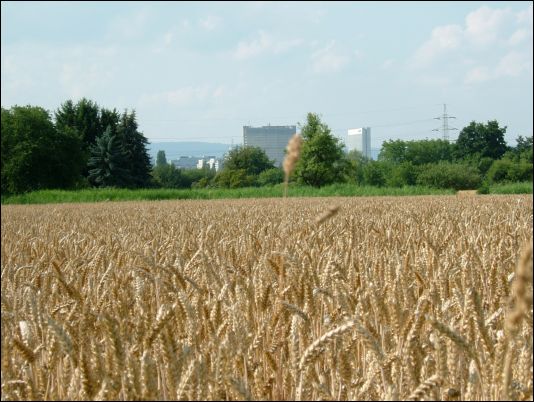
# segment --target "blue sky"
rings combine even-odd
[[[494,119],[507,128],[506,141],[513,146],[518,135],[532,135],[533,83],[533,2],[62,2],[1,2],[1,107],[31,104],[54,111],[67,99],[77,100],[86,97],[107,108],[136,110],[140,129],[150,141],[192,141],[242,143],[242,125],[284,125],[304,123],[307,112],[319,113],[335,135],[344,138],[349,128],[371,126],[372,148],[379,148],[384,140],[440,138],[442,133],[431,130],[441,126],[441,121],[432,119],[441,115],[446,102],[448,114],[456,117],[449,125],[460,129],[449,133],[453,140],[470,121],[485,122]]]

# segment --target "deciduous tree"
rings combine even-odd
[[[15,106],[8,110],[2,108],[1,115],[1,171],[2,193],[17,193],[48,188],[68,188],[74,186],[80,178],[83,165],[81,150],[81,140],[77,132],[66,127],[62,128],[56,128],[53,123],[49,112],[40,107],[30,106]]]
[[[301,147],[300,156],[296,166],[294,176],[299,183],[318,187],[336,182],[340,182],[344,180],[344,175],[347,169],[347,163],[344,152],[344,144],[337,138],[332,135],[330,130],[327,125],[323,123],[318,115],[313,113],[308,113],[307,118],[307,123],[302,127],[301,134],[303,138],[303,143]]]
[[[506,133],[506,126],[500,128],[497,120],[487,121],[487,124],[479,123],[472,121],[468,126],[464,127],[460,133],[456,143],[456,156],[461,159],[467,159],[474,156],[479,158],[486,157],[497,159],[501,158],[507,150],[504,134]]]
[[[226,156],[224,164],[224,170],[228,170],[233,171],[243,169],[246,175],[258,175],[263,171],[274,167],[274,163],[268,157],[264,150],[258,147],[244,146],[242,147],[236,147],[230,150]]]

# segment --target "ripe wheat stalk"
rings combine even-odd
[[[2,399],[9,400],[186,400],[320,400],[499,400],[532,400],[532,195],[523,196],[332,198],[138,202],[75,205],[5,206],[1,207]]]

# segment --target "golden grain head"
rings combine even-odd
[[[287,180],[293,171],[295,167],[297,160],[299,159],[302,142],[302,137],[299,133],[295,133],[291,138],[288,143],[286,150],[287,150],[286,157],[284,158],[283,167],[285,174]]]
[[[532,400],[532,195],[531,196],[322,198],[104,203],[79,205],[1,206],[2,323],[2,399],[9,400],[325,400]],[[284,170],[289,177],[298,158],[303,139],[297,134],[290,140]]]

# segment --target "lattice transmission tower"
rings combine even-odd
[[[452,130],[458,130],[457,128],[453,127],[449,127],[449,124],[448,119],[453,119],[457,118],[453,116],[449,116],[447,113],[446,104],[443,104],[444,108],[443,115],[433,118],[438,120],[442,120],[443,124],[442,123],[442,128],[438,128],[431,130],[434,131],[442,131],[443,139],[444,140],[449,141],[449,131]]]

